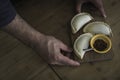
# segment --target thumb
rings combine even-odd
[[[107,17],[105,12],[104,9],[103,5],[102,0],[93,0],[92,2],[99,10],[104,18],[106,18]]]
[[[99,8],[99,9],[103,17],[106,18],[107,17],[103,7]]]
[[[76,0],[76,10],[79,14],[81,11],[82,4],[86,1],[80,0]]]
[[[69,58],[61,54],[60,56],[59,54],[59,57],[58,62],[64,65],[76,66],[80,66],[80,63]]]
[[[81,3],[77,3],[76,8],[77,13],[80,13],[81,12],[81,8],[82,4]]]

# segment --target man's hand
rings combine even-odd
[[[63,43],[59,40],[58,40],[55,38],[51,36],[44,36],[39,42],[38,40],[38,44],[36,50],[37,48],[37,50],[44,59],[50,64],[57,65],[55,64],[60,65],[65,65],[74,66],[78,66],[81,64],[78,62],[73,60],[68,57],[63,55],[61,52],[61,50],[67,52],[67,53],[71,53],[73,51],[70,49]]]
[[[77,4],[76,8],[77,12],[81,13],[79,12],[81,12],[81,8],[83,3],[90,2],[98,8],[104,18],[106,18],[106,16],[103,5],[102,0],[77,0]]]
[[[34,29],[25,21],[17,14],[14,20],[6,26],[2,28],[5,31],[11,34],[24,43],[31,47],[38,52],[39,55],[41,55],[41,57],[45,59],[49,64],[65,65],[75,66],[79,66],[80,64],[78,62],[71,59],[61,54],[61,49],[62,51],[71,52],[71,50],[64,44],[60,41],[56,39],[53,37],[47,36],[41,33]]]

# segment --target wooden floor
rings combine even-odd
[[[110,25],[113,31],[114,36],[113,37],[113,46],[114,56],[113,60],[90,63],[85,63],[80,65],[82,66],[78,67],[69,67],[65,66],[61,67],[55,66],[51,66],[44,62],[33,50],[14,38],[10,35],[4,32],[0,31],[0,80],[120,80],[120,35],[120,7],[120,1],[118,0],[103,0],[104,5],[107,16],[106,22]],[[70,28],[70,22],[71,18],[75,15],[75,11],[74,9],[75,4],[74,0],[19,0],[18,2],[14,2],[15,7],[19,14],[29,23],[36,29],[41,32],[45,34],[52,35],[61,40],[66,44],[71,47],[71,43],[69,35],[70,34],[68,28]]]

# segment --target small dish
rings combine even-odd
[[[110,51],[111,47],[112,47],[112,43],[110,38],[103,34],[98,34],[94,36],[93,36],[90,41],[90,45],[93,50],[98,53],[108,53],[106,52]]]

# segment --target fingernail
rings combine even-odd
[[[104,14],[104,16],[103,14],[104,18],[108,17]]]

